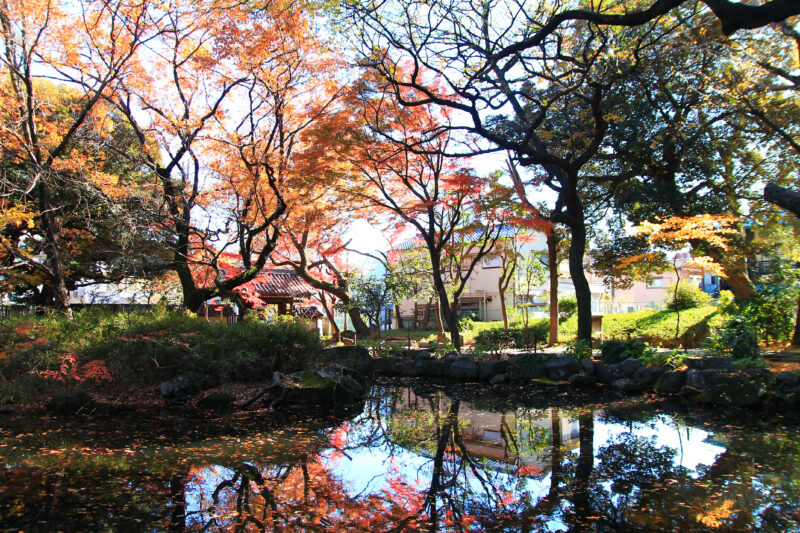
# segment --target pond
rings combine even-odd
[[[165,411],[146,417],[121,414],[79,418],[17,417],[4,419],[0,435],[0,529],[32,531],[420,531],[800,531],[800,436],[798,422],[753,411],[687,411],[683,406],[644,399],[595,398],[521,389],[444,388],[434,384],[385,381],[373,387],[366,403],[341,412],[237,413],[189,417]]]

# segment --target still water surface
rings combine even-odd
[[[800,435],[797,423],[753,411],[709,412],[635,399],[620,401],[548,401],[545,395],[510,389],[495,397],[482,395],[480,390],[446,390],[429,385],[410,387],[386,383],[374,387],[363,407],[333,415],[288,413],[282,421],[273,415],[240,413],[193,419],[161,413],[148,420],[118,416],[78,419],[40,418],[0,420],[0,531],[568,531],[800,531]]]

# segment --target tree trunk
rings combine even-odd
[[[435,315],[435,323],[439,336],[444,336],[444,327],[441,314],[442,316],[440,305],[438,299],[435,304],[435,309],[434,307]]]
[[[452,343],[456,351],[460,352],[461,344],[457,316],[453,309],[450,305],[446,287],[441,274],[441,261],[438,252],[433,245],[429,244],[428,248],[430,255],[434,287],[435,291],[438,296],[438,308],[441,320],[446,326],[451,336]],[[439,321],[437,317],[437,327]],[[442,328],[439,332],[442,333]],[[455,299],[457,302],[457,295]]]
[[[509,326],[508,323],[508,319],[506,307],[505,302],[505,295],[506,289],[502,287],[502,283],[500,280],[498,283],[499,297],[504,327],[506,330]]]
[[[591,289],[586,278],[583,264],[586,244],[586,232],[582,219],[571,227],[571,238],[569,250],[569,269],[576,296],[578,321],[577,330],[577,339],[586,341],[591,345]]]
[[[185,522],[185,499],[186,479],[189,473],[182,469],[170,476],[169,484],[170,496],[170,501],[172,505],[172,509],[170,513],[169,532],[180,532],[185,530],[186,523]]]
[[[559,409],[555,407],[551,409],[551,482],[548,497],[554,499],[558,496],[559,486],[562,479],[562,467],[561,469],[562,453],[561,447],[562,443],[561,424]]]
[[[351,299],[350,294],[346,288],[340,287],[328,282],[322,281],[316,278],[303,268],[294,267],[295,272],[305,281],[315,289],[325,291],[339,299],[343,306],[348,309],[346,314],[350,316],[354,330],[360,337],[369,338],[370,332],[369,328],[361,316],[359,308],[350,308]]]
[[[325,296],[325,291],[320,291],[319,293],[320,299],[325,313],[331,325],[332,336],[337,342],[341,340],[340,337],[340,331],[338,325],[335,321],[335,317],[333,312],[328,305],[327,299]],[[333,301],[330,303],[333,304]]]
[[[713,248],[702,252],[721,266],[723,271],[723,277],[730,287],[737,300],[747,300],[753,297],[755,293],[755,288],[748,275],[746,260],[744,256],[737,253]]]
[[[558,259],[557,255],[559,239],[555,232],[555,228],[551,227],[546,239],[548,252],[549,293],[549,335],[548,344],[552,346],[558,342]]]
[[[798,298],[798,306],[796,316],[796,320],[792,342],[792,346],[800,347],[800,295]]]
[[[395,308],[398,327],[398,329],[402,329],[403,326],[402,321],[401,312],[399,303],[395,303]]]
[[[65,273],[59,245],[59,229],[48,188],[42,182],[39,192],[41,219],[44,232],[45,250],[50,266],[51,276],[51,283],[55,300],[55,307],[64,312],[65,316],[70,319],[74,316],[70,304],[69,293],[66,286]]]
[[[765,200],[791,212],[800,218],[800,193],[772,183],[768,183],[764,190],[764,198]]]
[[[591,501],[589,493],[591,473],[593,469],[594,459],[594,451],[593,447],[594,429],[593,412],[579,417],[579,452],[573,489],[573,501],[577,522],[575,531],[592,531],[588,518],[591,514]]]
[[[358,308],[349,308],[347,313],[350,317],[352,325],[357,334],[361,337],[365,338],[369,338],[371,331],[369,327],[363,319]]]
[[[724,278],[734,294],[737,300],[747,300],[753,297],[755,293],[755,288],[747,272],[745,260],[743,257],[738,259],[732,267],[724,266]]]

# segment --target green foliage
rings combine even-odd
[[[510,361],[509,374],[516,376],[522,379],[531,379],[541,377],[545,375],[545,363],[552,357],[542,354],[538,354],[529,353],[525,354],[520,354],[514,357]]]
[[[731,291],[727,290],[721,290],[717,304],[719,308],[723,313],[732,315],[738,313],[739,309],[736,303],[734,295]]]
[[[755,368],[758,369],[765,369],[769,368],[768,363],[763,359],[759,357],[746,357],[748,358],[737,359],[733,361],[734,368],[741,369]]]
[[[670,285],[668,291],[670,298],[667,304],[667,308],[674,311],[680,311],[705,306],[711,302],[712,297],[697,286],[686,280],[680,280],[677,286],[677,294],[675,284]]]
[[[758,294],[744,305],[741,313],[745,320],[750,323],[764,342],[789,340],[792,336],[794,324],[797,292],[793,288],[781,287],[765,287],[759,290]]]
[[[686,310],[680,313],[681,317],[678,344],[675,343],[675,332],[677,312],[665,310],[658,311],[653,310],[605,315],[603,319],[603,335],[605,339],[618,339],[639,338],[652,344],[659,344],[665,346],[699,346],[712,328],[721,327],[729,316],[723,315],[716,306],[707,306]],[[577,317],[573,317],[559,325],[559,337],[564,340],[574,338],[577,330]]]
[[[51,386],[68,383],[92,384],[92,372],[101,369],[108,372],[108,380],[126,386],[153,384],[181,373],[194,372],[215,376],[224,381],[252,381],[268,378],[269,365],[279,346],[284,370],[296,370],[317,362],[322,349],[318,334],[293,317],[281,317],[271,324],[255,321],[244,321],[233,326],[220,322],[206,322],[192,313],[158,310],[148,313],[114,313],[102,310],[88,309],[77,313],[72,322],[56,316],[22,317],[4,322],[0,337],[0,349],[4,355],[0,360],[0,373],[12,382],[25,377],[31,378],[27,385]]]
[[[435,354],[445,354],[451,351],[455,351],[455,348],[451,341],[440,342],[438,341],[430,341],[428,345],[428,349]]]
[[[473,329],[478,321],[478,317],[474,313],[470,313],[470,314],[459,319],[459,330],[463,332],[464,331],[469,331]]]
[[[735,359],[741,359],[760,358],[760,353],[755,328],[742,316],[738,316],[733,318],[727,322],[723,328],[715,332],[709,336],[706,342],[706,351],[712,355],[723,356],[729,356]]]
[[[559,322],[565,321],[574,315],[577,311],[577,299],[573,296],[567,296],[561,299],[560,299],[558,304],[559,308]]]
[[[630,340],[610,340],[601,344],[600,348],[603,362],[607,364],[615,364],[623,361],[629,358],[639,359],[644,366],[668,366],[673,368],[677,368],[683,365],[683,361],[687,354],[677,349],[667,352],[660,352],[648,343],[638,339]]]
[[[633,339],[631,340],[611,340],[603,342],[600,346],[601,356],[604,363],[609,364],[614,364],[619,363],[627,359],[632,358],[641,359],[649,347],[646,343],[639,339]]]
[[[564,354],[565,355],[574,357],[579,360],[588,359],[592,357],[592,350],[591,345],[588,341],[581,339],[575,339],[567,342]]]
[[[475,336],[476,350],[483,351],[498,351],[511,348],[522,349],[532,349],[547,340],[547,328],[546,323],[540,321],[526,328],[493,328],[482,331]]]
[[[678,349],[674,349],[668,352],[660,352],[655,349],[648,347],[648,349],[644,350],[640,358],[644,366],[653,366],[670,367],[674,369],[680,368],[684,363],[684,359],[689,356],[689,354]]]

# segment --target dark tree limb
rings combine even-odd
[[[764,190],[764,199],[769,202],[791,212],[800,218],[800,193],[778,185],[773,183],[768,183]]]
[[[273,381],[268,385],[257,395],[253,398],[242,405],[242,408],[247,408],[253,404],[261,398],[267,393],[272,390],[282,388],[281,385],[280,373],[276,370],[273,375]],[[285,396],[285,390],[282,390],[281,393],[276,400],[279,398],[282,400]],[[270,407],[274,407],[277,403],[274,401],[270,403]]]

